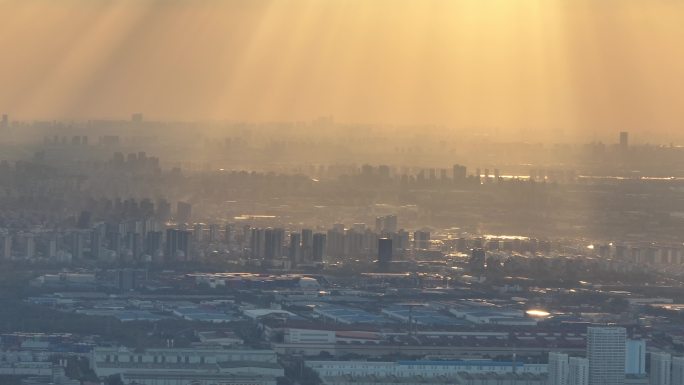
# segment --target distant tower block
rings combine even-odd
[[[620,147],[624,149],[628,148],[629,144],[629,133],[625,131],[621,131],[619,137],[619,141]]]
[[[393,250],[392,245],[392,239],[388,238],[379,238],[378,241],[378,267],[381,272],[388,272],[390,268],[392,260],[392,254]]]
[[[7,114],[3,114],[0,121],[0,128],[7,128],[9,125],[9,118]]]
[[[131,116],[131,121],[135,123],[139,123],[143,121],[143,114],[141,113],[133,113]]]

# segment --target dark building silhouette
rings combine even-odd
[[[126,269],[121,269],[117,271],[117,279],[118,287],[121,292],[125,292],[137,289],[137,288],[147,280],[147,271],[139,269],[132,269],[128,268]]]
[[[190,240],[192,235],[191,231],[179,230],[178,233],[177,253],[176,257],[185,260],[190,260]]]
[[[290,242],[288,250],[288,257],[290,261],[292,267],[294,267],[301,262],[302,256],[302,248],[301,241],[302,235],[299,233],[290,233]]]
[[[485,272],[486,255],[485,250],[481,248],[476,248],[471,250],[471,256],[469,262],[469,268],[471,273],[476,274],[481,274]]]
[[[313,231],[310,229],[302,229],[301,234],[301,245],[302,259],[306,261],[311,261],[313,257]]]
[[[144,248],[144,252],[149,255],[154,257],[158,253],[162,246],[162,242],[163,234],[161,231],[150,231],[146,233]]]
[[[430,244],[431,235],[429,231],[415,231],[414,234],[414,245],[416,249],[428,249]]]
[[[398,227],[398,221],[396,215],[389,215],[376,218],[376,233],[382,234],[393,233],[397,231]]]
[[[89,229],[91,226],[91,219],[92,215],[90,211],[83,210],[79,215],[77,223],[77,226],[82,229]]]
[[[271,260],[278,259],[282,258],[282,250],[284,239],[285,233],[283,229],[278,228],[272,229],[270,228],[265,230],[265,246],[264,259]]]
[[[157,203],[156,217],[160,220],[164,221],[168,220],[171,215],[171,204],[167,201],[164,199],[160,199]]]
[[[166,259],[172,259],[176,257],[178,244],[178,230],[174,229],[167,229],[166,232],[165,246],[164,255]]]
[[[326,234],[321,233],[313,234],[313,247],[312,254],[313,252],[312,258],[314,262],[323,262],[324,258],[326,254]]]
[[[388,238],[378,238],[378,269],[384,272],[389,271],[392,260],[393,249],[392,244],[392,239]]]
[[[177,204],[177,209],[176,216],[177,222],[181,223],[185,223],[190,221],[192,214],[192,206],[190,203],[179,201]]]
[[[629,133],[625,131],[619,133],[619,144],[622,149],[627,149],[629,145]]]

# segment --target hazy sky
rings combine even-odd
[[[649,132],[677,135],[684,122],[684,1],[673,0],[207,0],[0,0],[0,110],[18,118],[64,118],[125,117],[138,110],[155,119],[203,119],[306,120],[319,115],[333,114],[337,120],[400,123],[439,123],[459,127],[493,127],[513,133],[561,132],[568,135],[606,135],[625,128],[643,137]]]

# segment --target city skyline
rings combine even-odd
[[[133,110],[164,120],[209,120],[298,121],[321,115],[335,115],[339,121],[397,124],[440,124],[460,133],[469,130],[496,132],[507,138],[532,136],[553,138],[604,137],[607,130],[627,130],[672,140],[680,137],[681,108],[678,87],[684,76],[678,64],[684,55],[676,38],[683,33],[680,21],[684,7],[675,1],[545,1],[402,1],[296,2],[271,0],[186,3],[149,0],[92,3],[84,0],[71,0],[58,4],[16,0],[2,2],[0,12],[13,16],[2,33],[4,43],[0,97],[0,109],[22,119],[95,119],[128,115]]]

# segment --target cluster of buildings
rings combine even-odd
[[[669,353],[654,351],[649,354],[650,362],[648,375],[645,369],[646,365],[646,345],[644,340],[628,340],[625,328],[619,327],[589,327],[587,331],[586,350],[586,357],[576,357],[563,353],[553,352],[549,353],[548,364],[548,385],[596,385],[600,384],[613,385],[636,384],[663,385],[671,385],[684,383],[684,357],[674,357]]]

